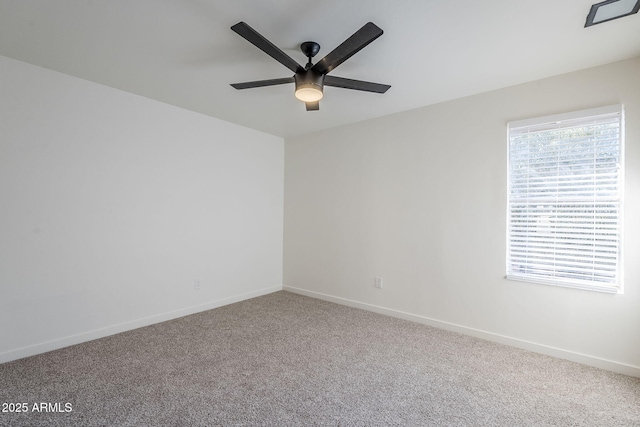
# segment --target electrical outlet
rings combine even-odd
[[[200,279],[198,278],[197,277],[194,281],[194,290],[199,290],[201,285]]]
[[[383,288],[383,278],[381,277],[376,277],[375,280],[375,287],[381,289]]]

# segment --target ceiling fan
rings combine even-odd
[[[319,110],[319,102],[323,95],[323,86],[329,86],[378,93],[384,93],[392,86],[381,84],[326,75],[384,33],[382,30],[370,21],[366,24],[321,60],[314,64],[310,61],[320,51],[320,46],[317,42],[308,41],[301,44],[300,49],[309,60],[304,68],[284,52],[244,22],[239,22],[231,27],[232,30],[263,51],[295,73],[293,77],[263,80],[230,84],[237,89],[245,89],[291,83],[295,83],[295,97],[305,103],[307,111]]]

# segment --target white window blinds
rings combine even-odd
[[[507,239],[507,278],[595,290],[615,292],[621,291],[621,237],[623,141],[623,111],[621,105],[562,115],[509,123],[508,210]]]

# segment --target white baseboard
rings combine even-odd
[[[374,312],[439,328],[471,336],[550,356],[560,358],[630,376],[640,377],[640,367],[613,361],[575,352],[502,335],[434,319],[405,312],[334,296],[284,285],[282,290],[339,304]]]
[[[85,342],[105,337],[119,333],[193,314],[227,305],[260,296],[283,290],[283,286],[279,285],[229,297],[172,311],[146,317],[89,331],[74,335],[56,339],[0,353],[0,363],[4,363]]]

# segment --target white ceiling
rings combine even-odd
[[[640,13],[584,29],[592,0],[399,0],[313,0],[0,0],[0,54],[283,137],[295,136],[324,129],[624,59],[640,56]],[[309,112],[293,97],[293,84],[236,91],[230,83],[292,76],[291,72],[229,29],[231,25],[243,20],[301,64],[306,61],[298,46],[309,39],[323,46],[316,59],[320,59],[368,21],[372,21],[384,30],[384,35],[334,70],[332,75],[393,85],[385,95],[327,87],[318,112]]]

